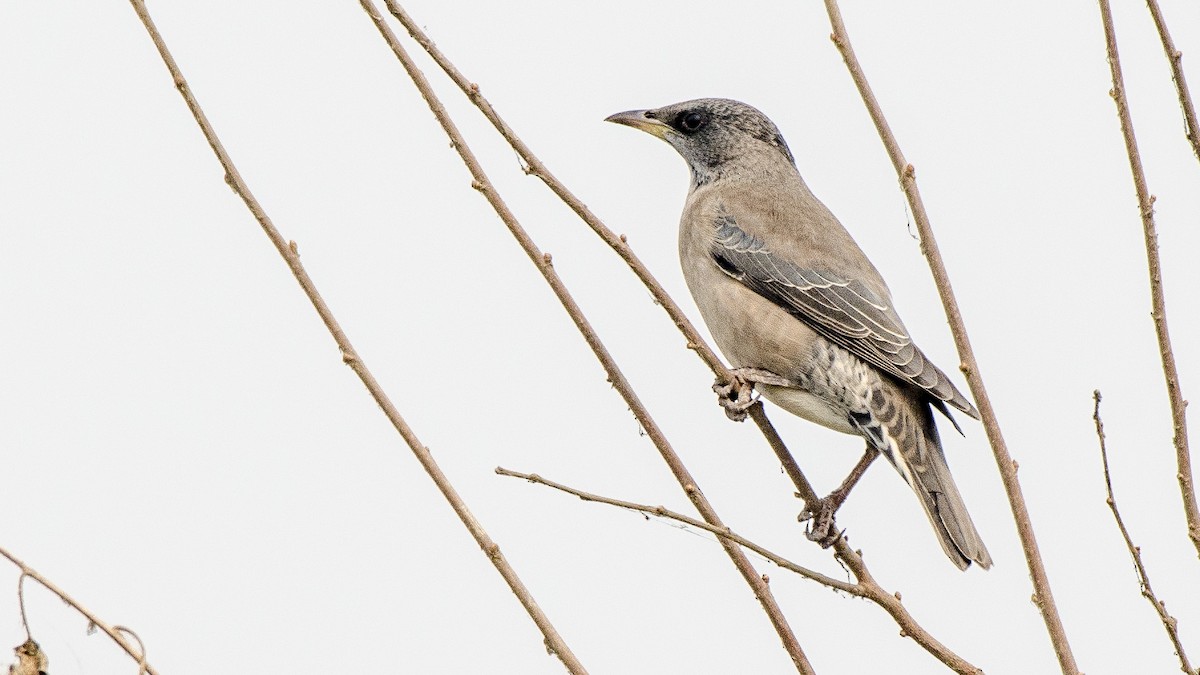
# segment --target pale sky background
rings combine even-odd
[[[266,237],[230,189],[128,2],[6,2],[0,12],[0,383],[0,445],[7,470],[0,496],[0,542],[105,619],[136,629],[160,673],[564,673],[520,607],[349,369]],[[404,73],[356,1],[151,2],[160,29],[246,180],[290,240],[363,357],[586,666],[594,673],[794,673],[760,607],[712,537],[492,474],[496,465],[540,474],[593,492],[690,511],[690,506],[546,286],[482,198]],[[1175,672],[1179,668],[1105,507],[1090,393],[1101,388],[1118,498],[1160,594],[1200,658],[1200,566],[1184,535],[1166,398],[1151,321],[1140,222],[1113,105],[1098,12],[1093,2],[942,3],[843,3],[851,38],[918,178],[988,385],[1020,473],[1058,601],[1081,668],[1090,675]],[[413,2],[404,5],[557,174],[630,244],[695,319],[675,254],[676,223],[688,182],[684,162],[661,141],[602,121],[610,113],[710,95],[737,98],[763,109],[782,129],[810,186],[843,221],[883,273],[918,344],[947,372],[959,362],[891,167],[838,55],[820,2]],[[419,57],[501,191],[555,265],[724,519],[738,531],[801,563],[841,577],[831,555],[804,540],[791,487],[755,428],[727,422],[709,390],[712,377],[623,264],[534,178],[422,53]],[[945,558],[907,485],[884,463],[872,469],[838,518],[875,573],[934,635],[991,675],[1057,672],[994,463],[980,424],[965,420],[965,439],[943,427],[951,468],[997,564],[960,574]],[[1200,166],[1187,148],[1166,63],[1142,3],[1118,3],[1116,19],[1135,120],[1157,209],[1171,324],[1186,396],[1200,392]],[[944,672],[876,606],[835,594],[756,559],[819,673]],[[56,675],[134,673],[130,660],[42,589],[29,587],[29,618]],[[856,460],[863,442],[769,411],[811,479],[827,491]],[[1195,87],[1200,85],[1200,4],[1175,0],[1163,5]],[[12,567],[0,563],[0,666],[22,639]]]

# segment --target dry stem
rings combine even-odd
[[[1200,125],[1197,121],[1197,116],[1186,81],[1182,65],[1182,52],[1176,49],[1167,27],[1157,0],[1147,0],[1147,5],[1151,14],[1170,65],[1184,119],[1185,136],[1189,142],[1197,159],[1200,160]]]
[[[496,474],[519,478],[573,495],[585,501],[606,504],[673,520],[714,534],[722,541],[727,540],[753,551],[780,567],[830,588],[873,601],[889,612],[900,627],[902,636],[912,638],[951,669],[963,675],[983,675],[982,671],[947,649],[929,634],[909,615],[897,596],[882,589],[866,571],[859,554],[849,550],[844,538],[839,539],[838,557],[845,562],[857,579],[857,583],[850,583],[830,577],[797,564],[734,532],[728,527],[716,527],[660,506],[653,506],[597,495],[546,479],[536,474],[521,473],[497,467]]]
[[[1136,192],[1143,229],[1149,275],[1153,317],[1171,410],[1177,463],[1177,479],[1180,487],[1189,538],[1200,556],[1200,512],[1194,487],[1186,419],[1186,402],[1183,398],[1168,328],[1153,206],[1155,197],[1149,193],[1126,96],[1110,7],[1107,0],[1100,0],[1099,5],[1106,38],[1106,46],[1113,87],[1110,93],[1116,105]],[[1165,24],[1160,30],[1165,35]],[[1156,24],[1161,17],[1156,16]]]
[[[355,350],[300,262],[297,247],[284,239],[243,180],[206,117],[148,13],[143,0],[130,1],[154,43],[176,86],[224,170],[226,182],[244,202],[286,263],[339,347],[343,360],[356,374],[415,455],[417,459],[543,634],[548,649],[575,675],[584,675],[587,671],[571,651],[502,554],[499,548],[472,514],[431,455],[402,417]]]
[[[734,532],[727,526],[718,528],[702,521],[671,510],[663,506],[652,506],[603,496],[583,491],[545,478],[537,474],[522,473],[498,467],[494,471],[499,475],[523,479],[533,483],[540,484],[575,496],[584,501],[605,504],[673,520],[727,539],[760,555],[780,567],[796,573],[830,588],[865,598],[858,586],[823,574],[802,566],[774,553]]]
[[[942,301],[959,354],[963,371],[978,408],[998,466],[1025,555],[1035,590],[1035,602],[1041,612],[1061,668],[1064,675],[1075,675],[1079,672],[1055,602],[1017,475],[1016,465],[1009,453],[972,349],[968,335],[915,180],[915,171],[905,158],[869,85],[850,43],[836,0],[824,0],[833,31],[832,38],[843,58],[891,159],[907,199],[920,236],[922,251],[927,260]]]
[[[644,263],[639,259],[628,244],[625,235],[618,235],[609,228],[551,172],[499,115],[480,91],[478,85],[469,81],[448,59],[395,0],[384,0],[390,12],[455,83],[518,154],[526,166],[526,173],[538,178],[571,209],[609,246],[617,253],[653,296],[655,303],[662,307],[685,338],[687,348],[693,350],[712,371],[721,384],[730,384],[734,379],[731,372]],[[751,416],[774,450],[790,457],[787,448],[759,406],[759,413]],[[806,508],[813,505],[809,500],[819,498],[811,488],[803,489],[807,483],[802,474],[794,474],[793,479],[799,478],[797,485]]]
[[[597,217],[549,170],[493,108],[477,87],[460,72],[395,0],[385,0],[390,12],[437,64],[455,83],[518,154],[527,167],[526,172],[539,178],[607,244],[612,248],[643,283],[687,340],[687,347],[695,351],[723,385],[732,382],[732,374],[649,270],[630,248],[624,235],[617,235]],[[815,505],[819,497],[806,478],[764,412],[762,404],[757,403],[748,411],[792,481],[806,508]],[[899,623],[905,612],[894,595],[885,591],[874,582],[860,556],[850,549],[843,538],[834,546],[838,556],[845,560],[858,579],[868,581],[869,597],[892,615]],[[941,661],[963,674],[979,671],[946,648],[909,618],[910,625],[904,628],[905,633]]]
[[[145,650],[140,639],[130,630],[121,626],[112,626],[102,620],[53,583],[41,575],[5,549],[0,548],[0,555],[12,562],[21,572],[18,589],[23,624],[26,630],[27,638],[31,638],[26,620],[23,590],[23,582],[26,577],[33,579],[82,615],[89,621],[89,626],[94,626],[102,631],[138,663],[141,671],[151,675],[157,675],[157,671],[145,661]],[[131,634],[137,642],[137,648],[127,640],[123,633]]]
[[[472,187],[482,193],[540,272],[605,370],[609,381],[622,397],[663,458],[693,504],[706,521],[716,527],[724,527],[719,517],[659,428],[553,268],[550,255],[541,252],[491,184],[478,161],[421,72],[385,22],[371,0],[359,1],[425,100],[473,178]],[[730,542],[722,541],[723,547],[758,599],[797,669],[802,674],[809,675],[815,672],[768,586],[739,547]]]
[[[1140,547],[1135,545],[1125,525],[1115,500],[1110,473],[1106,444],[1106,439],[1100,414],[1101,392],[1095,389],[1093,396],[1094,402],[1094,411],[1093,418],[1099,443],[1106,489],[1106,500],[1134,563],[1141,593],[1153,606],[1163,625],[1180,661],[1182,670],[1190,675],[1196,675],[1197,671],[1193,669],[1187,657],[1178,633],[1177,620],[1166,612],[1165,603],[1159,600],[1153,590],[1142,559]]]

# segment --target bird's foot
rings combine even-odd
[[[841,485],[827,496],[812,503],[806,503],[805,508],[798,516],[799,522],[808,522],[806,533],[807,538],[828,549],[843,533],[836,528],[834,521],[835,514],[845,502],[853,488],[879,453],[869,445],[862,457]]]
[[[765,370],[754,368],[739,368],[731,370],[732,379],[725,384],[719,380],[711,387],[718,396],[718,402],[725,410],[727,416],[732,420],[740,422],[746,419],[748,410],[758,400],[754,393],[754,384],[759,383],[780,386],[796,386],[795,382]]]
[[[726,414],[731,420],[739,422],[746,420],[748,410],[757,399],[754,395],[753,384],[742,379],[735,373],[733,378],[726,384],[718,380],[711,389],[718,395],[718,402],[724,409]]]
[[[815,504],[807,504],[805,510],[798,515],[798,522],[808,522],[805,533],[807,538],[824,548],[830,548],[842,535],[842,531],[837,529],[835,519],[836,509],[842,505],[831,497],[818,500]]]

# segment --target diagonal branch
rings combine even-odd
[[[618,391],[667,464],[674,476],[705,521],[716,527],[724,527],[718,515],[637,395],[555,271],[549,254],[541,252],[494,188],[471,150],[421,72],[388,26],[371,0],[359,1],[421,94],[472,176],[474,188],[482,193],[549,285],[604,369],[612,386]],[[741,549],[731,542],[722,540],[722,546],[759,601],[798,671],[806,675],[815,673],[770,589]]]
[[[384,0],[390,12],[437,64],[455,83],[518,154],[526,166],[526,173],[538,178],[571,209],[608,245],[616,252],[649,291],[657,304],[662,307],[685,338],[687,348],[693,350],[712,371],[722,385],[735,381],[733,375],[701,335],[679,306],[630,247],[624,234],[618,235],[607,226],[551,172],[495,110],[476,84],[469,81],[437,47],[429,37],[395,0]],[[785,444],[765,414],[761,403],[757,403],[749,410],[751,416],[784,466],[806,507],[815,504],[819,496],[796,464]]]
[[[1152,312],[1171,410],[1177,463],[1177,477],[1180,487],[1189,538],[1200,556],[1200,511],[1194,486],[1186,419],[1187,402],[1183,399],[1179,377],[1168,328],[1157,235],[1153,206],[1155,199],[1148,189],[1126,96],[1110,7],[1107,0],[1100,0],[1099,5],[1106,38],[1106,46],[1113,86],[1110,94],[1115,102],[1135,187],[1143,229],[1151,291]]]
[[[648,505],[596,495],[546,479],[536,474],[520,473],[497,467],[496,474],[523,479],[573,495],[585,501],[606,504],[676,521],[714,534],[721,540],[729,540],[762,556],[780,567],[832,589],[870,600],[881,606],[891,614],[901,629],[901,635],[912,638],[954,671],[963,675],[983,675],[982,671],[948,650],[922,628],[901,604],[899,594],[891,594],[883,590],[869,574],[865,574],[861,567],[861,557],[847,549],[845,557],[841,551],[837,554],[845,561],[849,555],[848,567],[859,566],[857,571],[852,569],[858,582],[847,583],[801,566],[724,527],[719,528],[659,506]]]
[[[354,371],[473,537],[543,634],[548,650],[558,657],[573,675],[585,675],[587,671],[564,641],[484,528],[470,511],[430,453],[400,414],[355,350],[300,262],[297,245],[284,239],[240,175],[196,99],[148,13],[143,0],[129,0],[154,43],[176,86],[224,170],[226,182],[244,202],[286,263],[339,347],[344,362]]]
[[[709,532],[719,537],[727,539],[762,556],[778,566],[793,572],[827,587],[861,597],[866,597],[857,585],[833,578],[795,563],[735,533],[727,526],[719,528],[702,521],[671,510],[663,506],[652,506],[603,496],[583,491],[545,478],[537,474],[522,473],[498,467],[494,471],[499,475],[523,479],[531,483],[540,484],[577,497],[584,501],[605,504],[672,520]]]
[[[1200,124],[1197,120],[1197,114],[1193,104],[1182,66],[1182,52],[1176,49],[1167,27],[1157,0],[1147,0],[1147,5],[1154,22],[1172,71],[1172,79],[1175,84],[1181,108],[1184,118],[1184,126],[1185,136],[1189,142],[1197,159],[1200,160]]]
[[[1093,418],[1099,443],[1106,490],[1106,501],[1112,513],[1124,541],[1134,563],[1141,593],[1152,605],[1159,617],[1180,661],[1183,672],[1189,675],[1196,675],[1197,671],[1190,664],[1179,636],[1177,620],[1166,612],[1165,602],[1159,600],[1153,590],[1142,559],[1140,547],[1135,545],[1127,529],[1116,503],[1111,479],[1106,444],[1106,439],[1100,414],[1101,392],[1096,389],[1093,394],[1094,404]]]
[[[94,626],[105,634],[140,665],[143,672],[153,675],[157,675],[157,671],[146,662],[144,646],[132,631],[124,627],[111,625],[101,619],[48,579],[44,577],[5,549],[0,548],[0,555],[7,559],[22,572],[18,587],[23,622],[28,637],[30,637],[25,615],[23,592],[23,582],[26,577],[32,579],[55,595],[86,618],[89,622],[89,626]],[[133,635],[137,643],[136,647],[126,638],[125,634]]]
[[[733,381],[732,374],[695,328],[680,308],[628,245],[624,235],[617,235],[602,222],[553,174],[500,116],[481,93],[479,87],[464,76],[395,0],[385,0],[390,12],[480,111],[518,154],[527,167],[526,172],[539,178],[607,244],[614,250],[643,283],[687,340],[687,348],[695,350],[723,385]],[[749,410],[750,417],[754,420],[794,485],[806,508],[817,503],[819,496],[801,470],[765,413],[761,402],[756,402]],[[903,626],[904,610],[896,595],[882,589],[871,577],[859,553],[851,549],[840,536],[834,545],[836,554],[865,586],[870,597]],[[942,662],[961,674],[981,672],[947,648],[913,622],[911,629],[906,628],[905,633]]]
[[[685,338],[687,348],[693,350],[713,372],[721,385],[728,385],[734,381],[733,375],[687,317],[681,308],[629,246],[625,235],[616,233],[608,227],[552,173],[496,111],[480,91],[479,86],[467,79],[441,51],[396,0],[384,0],[390,12],[413,38],[480,111],[526,164],[526,173],[537,177],[576,214],[606,244],[618,255],[645,286]],[[781,438],[761,411],[752,417],[775,452],[788,452]],[[807,508],[814,506],[818,496],[801,476],[796,486]]]
[[[986,390],[946,269],[939,252],[928,216],[918,190],[913,166],[907,162],[858,61],[851,45],[836,0],[824,0],[833,31],[831,37],[842,56],[894,166],[906,196],[920,236],[922,251],[926,258],[942,301],[961,360],[961,369],[966,378],[978,408],[997,464],[1016,525],[1035,590],[1035,602],[1040,610],[1064,675],[1075,675],[1079,672],[1056,605],[1017,475],[1017,467],[1008,450],[994,409]]]

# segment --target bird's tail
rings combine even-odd
[[[944,551],[959,568],[965,570],[973,561],[986,570],[992,566],[992,559],[968,513],[966,506],[951,475],[929,405],[917,396],[899,398],[905,402],[888,411],[893,414],[889,422],[877,427],[881,437],[873,440],[913,489],[924,509]]]
[[[920,425],[925,446],[924,461],[913,466],[911,485],[920,500],[946,554],[963,571],[974,561],[986,570],[992,566],[992,559],[967,510],[966,506],[949,470],[934,421],[927,405]]]

